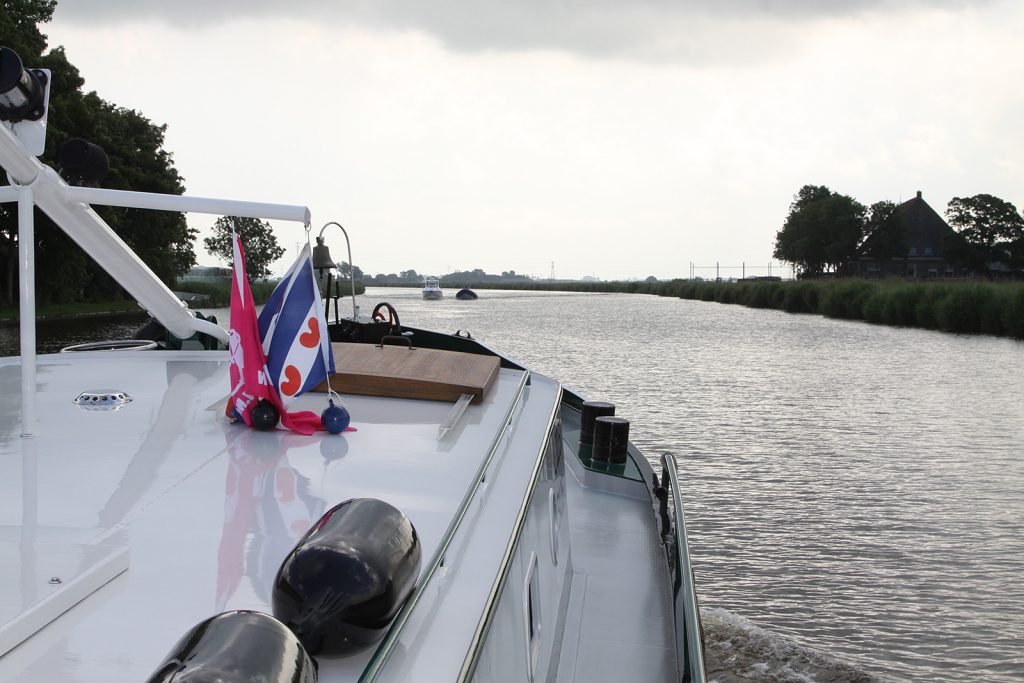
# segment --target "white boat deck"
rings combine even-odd
[[[307,528],[331,506],[354,497],[378,497],[406,512],[420,536],[424,571],[489,450],[496,453],[486,481],[450,546],[447,563],[429,583],[378,680],[385,681],[455,681],[480,619],[561,392],[558,383],[534,374],[528,387],[522,371],[503,370],[482,404],[470,406],[457,427],[439,441],[437,433],[451,406],[440,402],[344,396],[356,431],[334,436],[259,432],[227,422],[222,413],[228,386],[226,354],[216,352],[93,352],[39,357],[38,436],[20,437],[19,359],[0,359],[0,426],[0,646],[15,636],[2,627],[62,596],[66,612],[0,657],[0,681],[92,682],[146,679],[185,632],[203,619],[231,608],[271,612],[270,588],[280,562]],[[671,680],[673,673],[671,598],[649,500],[638,482],[632,496],[584,487],[573,474],[586,478],[575,461],[566,473],[574,572],[557,678],[576,681]],[[320,682],[356,681],[375,653],[373,648],[346,659],[320,659]],[[134,399],[119,410],[85,410],[71,402],[85,390],[119,390]],[[326,397],[306,394],[292,408],[322,410]]]
[[[570,458],[571,471],[566,474],[572,550],[575,570],[558,676],[559,681],[585,682],[618,681],[657,682],[674,680],[676,672],[671,592],[667,561],[651,513],[651,501],[637,489],[638,498],[585,487],[575,475],[583,474],[582,465]]]
[[[353,497],[379,497],[406,512],[420,535],[424,567],[435,551],[482,460],[504,424],[520,390],[523,372],[504,370],[481,405],[471,405],[452,434],[438,441],[437,428],[452,406],[436,402],[345,396],[356,432],[308,437],[281,432],[262,433],[226,422],[221,409],[228,387],[226,354],[214,352],[99,352],[39,357],[38,436],[20,436],[19,359],[0,360],[3,440],[0,444],[0,538],[6,559],[0,585],[0,618],[8,621],[69,583],[68,572],[89,573],[90,558],[71,568],[46,563],[55,548],[89,547],[96,558],[128,548],[128,569],[0,659],[0,681],[75,681],[146,680],[181,636],[199,621],[230,608],[271,612],[269,590],[279,564],[301,534],[329,507]],[[118,411],[85,410],[71,403],[80,392],[95,389],[127,392],[134,400]],[[356,680],[373,650],[321,666],[320,681]],[[326,397],[306,394],[292,408],[322,410]],[[558,395],[553,382],[542,402],[550,414]],[[465,630],[471,634],[480,613],[464,612]],[[50,576],[62,576],[62,585],[48,585]]]

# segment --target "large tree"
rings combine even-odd
[[[231,241],[232,225],[240,238],[244,251],[247,275],[250,280],[268,278],[271,274],[271,265],[285,254],[285,249],[279,245],[269,222],[253,218],[226,216],[217,219],[212,229],[213,235],[204,239],[204,245],[207,250],[228,264],[233,266],[233,249]]]
[[[979,194],[969,197],[954,197],[947,206],[946,215],[948,223],[960,233],[966,240],[980,249],[988,261],[1003,261],[1018,267],[1024,267],[1024,218],[1013,204],[994,196],[986,194]]]
[[[793,264],[802,272],[809,275],[819,275],[828,270],[837,271],[853,257],[864,235],[866,208],[851,197],[833,192],[824,186],[805,185],[795,196],[782,229],[778,231],[773,254],[775,258]]]
[[[83,138],[104,148],[110,160],[111,173],[100,183],[107,188],[179,194],[185,191],[181,177],[174,167],[171,155],[163,149],[165,126],[155,125],[140,113],[111,104],[94,92],[82,93],[84,80],[60,46],[46,52],[46,36],[40,32],[39,25],[50,20],[55,4],[52,0],[0,0],[0,42],[18,52],[26,66],[52,70],[46,146],[40,161],[57,168],[57,151],[68,139]],[[122,290],[41,212],[36,211],[36,244],[37,298],[41,301],[71,301],[122,296]],[[193,246],[198,231],[188,227],[183,214],[96,206],[97,212],[163,281],[170,284],[195,263]],[[12,204],[0,205],[0,283],[7,301],[13,301],[17,284],[17,216]]]
[[[14,50],[23,58],[40,55],[46,49],[46,36],[39,30],[38,25],[51,21],[57,0],[3,0],[0,4],[3,10],[0,14],[0,44]]]
[[[358,266],[351,267],[346,261],[342,261],[335,264],[339,272],[339,278],[343,280],[348,280],[354,276],[354,280],[358,281],[362,281],[365,275],[361,268]]]
[[[871,205],[868,209],[865,224],[865,232],[866,236],[862,249],[864,255],[883,261],[888,261],[893,258],[905,257],[908,253],[907,234],[906,227],[897,211],[897,205],[890,200],[882,200]]]

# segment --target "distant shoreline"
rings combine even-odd
[[[1024,339],[1024,283],[934,280],[907,280],[891,278],[784,281],[751,281],[717,282],[677,280],[654,282],[638,281],[578,282],[467,283],[461,286],[478,289],[645,294],[780,310],[790,313],[806,313],[901,327],[911,327],[955,333],[977,334]],[[40,321],[74,320],[80,318],[134,316],[142,318],[148,315],[133,300],[52,305],[41,308],[35,317]],[[10,325],[19,321],[17,308],[0,308],[0,324]],[[397,288],[416,288],[416,284],[391,284]],[[207,306],[218,306],[212,300]]]
[[[806,313],[892,326],[920,328],[953,333],[999,336],[1024,339],[1024,282],[1010,281],[872,279],[843,278],[799,281],[755,280],[720,282],[676,280],[653,282],[646,281],[486,283],[469,283],[464,286],[481,289],[491,289],[645,294],[780,310],[790,313]]]

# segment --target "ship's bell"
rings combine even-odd
[[[317,244],[312,248],[312,254],[313,268],[319,271],[332,270],[337,267],[331,256],[329,251],[329,247],[324,243],[324,238],[318,236],[316,239]]]

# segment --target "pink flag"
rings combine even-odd
[[[307,411],[287,413],[276,390],[269,382],[266,361],[259,333],[258,320],[250,288],[245,273],[244,252],[239,238],[233,231],[232,236],[234,255],[234,261],[231,296],[229,341],[231,390],[226,411],[228,417],[235,419],[241,418],[248,425],[252,425],[251,412],[260,399],[266,399],[279,409],[280,425],[299,433],[310,434],[322,428],[320,417],[314,413]]]

